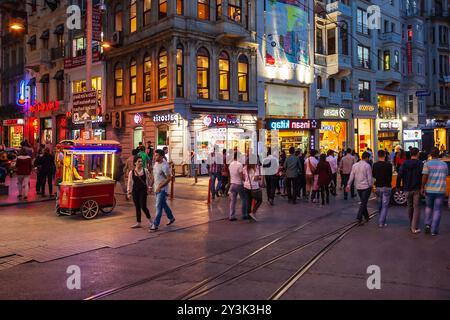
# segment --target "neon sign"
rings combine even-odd
[[[17,95],[17,99],[16,101],[17,105],[22,107],[26,105],[26,98],[25,85],[25,81],[23,80],[20,81],[19,91]]]

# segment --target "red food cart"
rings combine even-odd
[[[59,194],[57,201],[57,207],[56,211],[57,215],[72,215],[80,212],[85,219],[92,219],[96,217],[99,211],[106,213],[110,213],[114,208],[116,204],[116,200],[114,196],[115,182],[114,178],[115,162],[117,158],[116,153],[120,151],[120,145],[117,141],[107,140],[64,140],[57,145],[55,154],[57,166],[60,175]]]

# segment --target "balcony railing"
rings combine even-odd
[[[345,4],[341,1],[336,1],[331,3],[326,6],[327,13],[339,12],[347,16],[352,16],[350,7]]]
[[[329,95],[329,93],[327,89],[317,89],[317,98],[327,98]]]
[[[315,56],[315,64],[317,65],[326,66],[327,64],[327,59],[325,55],[316,53]]]
[[[56,48],[52,48],[51,51],[51,59],[54,60],[60,59],[65,57],[65,52],[64,47],[58,47]]]
[[[351,101],[352,99],[352,93],[350,92],[341,92],[342,100],[347,101]]]
[[[392,42],[396,43],[401,44],[402,40],[401,35],[397,33],[393,32],[387,32],[389,33],[384,33],[380,34],[380,39],[383,41],[388,42]]]
[[[329,103],[334,104],[341,104],[342,102],[342,97],[340,93],[332,92],[330,92],[328,100]]]

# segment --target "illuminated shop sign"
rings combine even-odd
[[[203,123],[206,127],[225,126],[238,126],[240,123],[240,119],[233,115],[206,115],[203,119]]]
[[[398,121],[387,121],[385,122],[380,122],[379,125],[379,129],[382,130],[398,130],[400,127],[400,122]]]
[[[377,118],[378,110],[378,109],[377,105],[369,104],[355,104],[354,107],[353,112],[354,116],[359,117],[373,118]]]
[[[421,140],[422,138],[422,131],[420,130],[404,130],[403,133],[403,139],[404,141],[408,141]]]
[[[318,129],[320,126],[320,121],[313,119],[300,119],[296,120],[290,119],[271,119],[273,120],[268,120],[267,125],[269,129],[274,130],[305,130]]]
[[[172,124],[177,123],[178,118],[178,114],[176,113],[165,113],[163,114],[154,114],[153,117],[153,122],[156,123],[170,123]]]
[[[22,106],[22,107],[26,105],[26,96],[25,85],[25,81],[21,79],[19,87],[19,91],[17,95],[17,99],[16,102],[18,106]]]
[[[6,119],[8,120],[3,120],[3,125],[6,126],[20,125],[24,125],[24,119]]]
[[[323,109],[319,108],[318,111],[318,116],[321,118],[327,119],[331,118],[342,119],[346,119],[350,118],[350,116],[351,110],[344,108],[327,108]]]
[[[136,113],[134,116],[134,123],[140,125],[143,123],[143,114],[139,113]]]
[[[48,111],[57,110],[59,109],[59,101],[52,101],[48,102],[40,102],[34,105],[30,106],[30,112],[44,112]]]

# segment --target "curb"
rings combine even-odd
[[[17,206],[32,204],[37,203],[52,201],[54,201],[57,199],[54,197],[48,197],[50,198],[36,200],[30,201],[26,201],[10,203],[0,203],[0,207]]]

